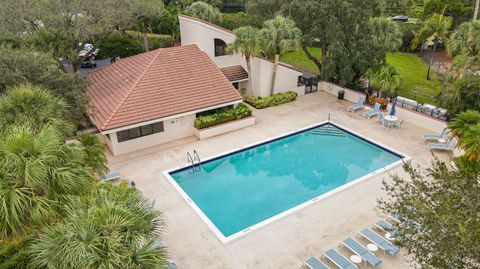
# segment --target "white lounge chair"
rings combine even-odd
[[[382,261],[366,248],[357,241],[351,237],[350,237],[342,241],[342,246],[343,245],[351,251],[360,257],[366,262],[364,263],[370,263],[373,267],[380,265]]]
[[[360,234],[361,235],[366,239],[372,243],[376,245],[385,252],[389,252],[391,255],[395,255],[399,253],[399,249],[391,243],[370,229],[369,230],[368,228],[361,231]]]
[[[359,96],[356,103],[348,107],[348,111],[350,112],[354,112],[358,109],[364,108],[365,97],[361,96]]]
[[[334,249],[328,249],[323,255],[337,266],[342,269],[358,269],[358,267],[354,264],[351,261],[336,250]]]
[[[102,182],[106,182],[110,181],[121,178],[120,173],[116,172],[112,172],[110,173],[109,173],[105,175],[100,177],[100,179]]]
[[[442,150],[453,151],[455,147],[454,146],[454,137],[453,137],[449,139],[447,143],[429,143],[427,144],[427,148],[430,150],[436,149],[437,150]]]
[[[385,120],[385,116],[381,111],[378,115],[378,119],[382,124],[382,128],[387,128],[387,129],[391,127],[393,124],[393,123],[389,121],[386,118]]]
[[[363,117],[368,118],[369,118],[378,114],[382,112],[380,110],[381,104],[379,103],[375,103],[375,104],[374,108],[363,113]]]
[[[319,259],[316,257],[311,257],[305,261],[303,265],[307,267],[307,268],[314,269],[332,269],[329,267]]]
[[[448,128],[444,128],[440,134],[426,134],[422,136],[423,140],[435,140],[444,139],[446,135],[449,131],[449,129]]]

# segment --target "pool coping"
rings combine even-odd
[[[368,138],[341,125],[332,121],[327,120],[280,135],[257,142],[205,158],[202,162],[206,162],[225,157],[229,155],[268,143],[312,129],[319,127],[326,124],[330,124],[363,140],[364,140],[400,157],[401,159],[358,178],[327,192],[314,198],[308,200],[298,205],[246,228],[238,232],[226,237],[196,204],[182,188],[173,178],[169,173],[180,171],[191,168],[191,163],[186,163],[185,165],[165,170],[161,172],[182,197],[207,225],[221,243],[224,244],[230,243],[245,236],[251,232],[267,225],[315,203],[369,179],[376,175],[386,172],[395,168],[407,161],[411,160],[411,157],[399,151]]]

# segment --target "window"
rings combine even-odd
[[[233,84],[232,82],[233,87],[238,90],[239,88],[239,83],[238,82],[234,82]]]
[[[226,49],[227,45],[223,40],[219,39],[214,39],[214,49],[215,57],[226,55]]]
[[[164,131],[164,123],[162,122],[158,122],[151,124],[142,126],[121,131],[117,132],[117,138],[118,142],[122,142],[126,141],[140,137],[147,136],[152,134],[159,133]]]

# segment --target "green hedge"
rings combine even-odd
[[[173,41],[174,41],[173,37],[169,35],[164,35],[148,33],[147,36],[148,36],[149,44],[150,49],[154,49],[170,47],[173,45]],[[128,30],[124,32],[131,38],[135,40],[140,44],[143,46],[143,33],[136,31]]]
[[[249,104],[258,109],[261,109],[274,106],[278,106],[278,105],[295,101],[298,95],[297,93],[292,91],[287,91],[289,92],[278,93],[271,96],[266,97],[244,96],[244,102],[248,103]]]
[[[252,115],[252,110],[245,104],[241,103],[234,108],[228,108],[222,109],[216,113],[210,115],[202,116],[197,117],[194,123],[195,128],[201,129],[213,126],[232,121],[248,117]]]
[[[125,35],[117,34],[109,37],[103,42],[99,49],[99,52],[96,58],[103,59],[115,57],[125,58],[131,56],[144,52],[143,46],[136,41]]]

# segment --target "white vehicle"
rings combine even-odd
[[[92,44],[88,43],[87,43],[79,53],[79,56],[82,57],[84,56],[93,49],[94,49],[94,46]],[[96,56],[99,51],[98,47],[97,49],[95,49],[92,53],[93,56]]]

